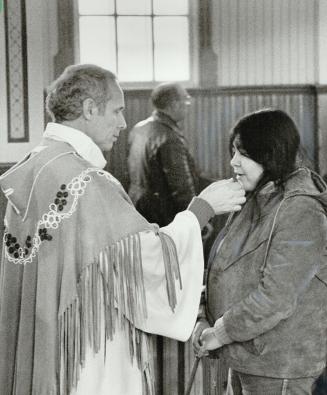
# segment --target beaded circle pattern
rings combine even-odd
[[[16,264],[26,264],[32,262],[39,250],[41,245],[44,241],[51,241],[53,236],[50,234],[51,230],[55,231],[60,225],[62,221],[71,217],[76,210],[79,198],[85,193],[87,186],[92,180],[90,173],[95,173],[100,176],[105,178],[109,181],[120,185],[119,181],[107,172],[96,168],[88,168],[79,175],[73,178],[68,185],[62,184],[56,195],[54,202],[49,205],[49,211],[43,214],[37,224],[36,230],[33,236],[27,235],[25,242],[21,245],[15,236],[10,233],[6,230],[4,236],[5,255],[9,262]],[[69,210],[64,211],[64,208],[72,196],[73,200]]]

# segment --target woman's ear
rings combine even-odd
[[[97,114],[98,112],[98,108],[95,102],[92,98],[88,98],[83,101],[83,117],[87,120],[91,120],[93,116]]]

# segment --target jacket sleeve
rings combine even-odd
[[[185,210],[191,200],[196,194],[195,180],[190,165],[187,153],[187,149],[179,139],[168,138],[166,142],[160,147],[160,157],[163,170],[165,174],[171,196],[175,202],[177,211]]]
[[[322,206],[311,198],[303,196],[297,196],[286,201],[278,216],[278,224],[275,229],[270,246],[266,264],[262,274],[262,278],[257,288],[253,291],[243,300],[233,306],[224,314],[223,319],[228,335],[236,341],[246,341],[268,331],[277,325],[281,320],[285,320],[292,315],[297,307],[298,301],[306,290],[323,263],[323,251],[326,240],[326,217]]]

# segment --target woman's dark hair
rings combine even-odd
[[[289,115],[280,110],[272,109],[264,109],[245,116],[238,121],[232,130],[230,137],[230,151],[232,154],[234,141],[239,150],[253,160],[263,166],[264,171],[261,179],[256,188],[256,190],[260,189],[263,185],[269,181],[273,181],[278,185],[282,186],[289,174],[295,170],[297,155],[300,144],[300,138],[298,130],[294,122]]]

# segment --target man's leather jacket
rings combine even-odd
[[[138,211],[150,221],[163,226],[171,222],[177,212],[184,210],[192,199],[203,187],[195,167],[194,161],[186,147],[185,140],[177,124],[165,114],[155,111],[149,118],[138,123],[131,131],[129,137],[130,148],[128,162],[130,181],[129,194]]]

